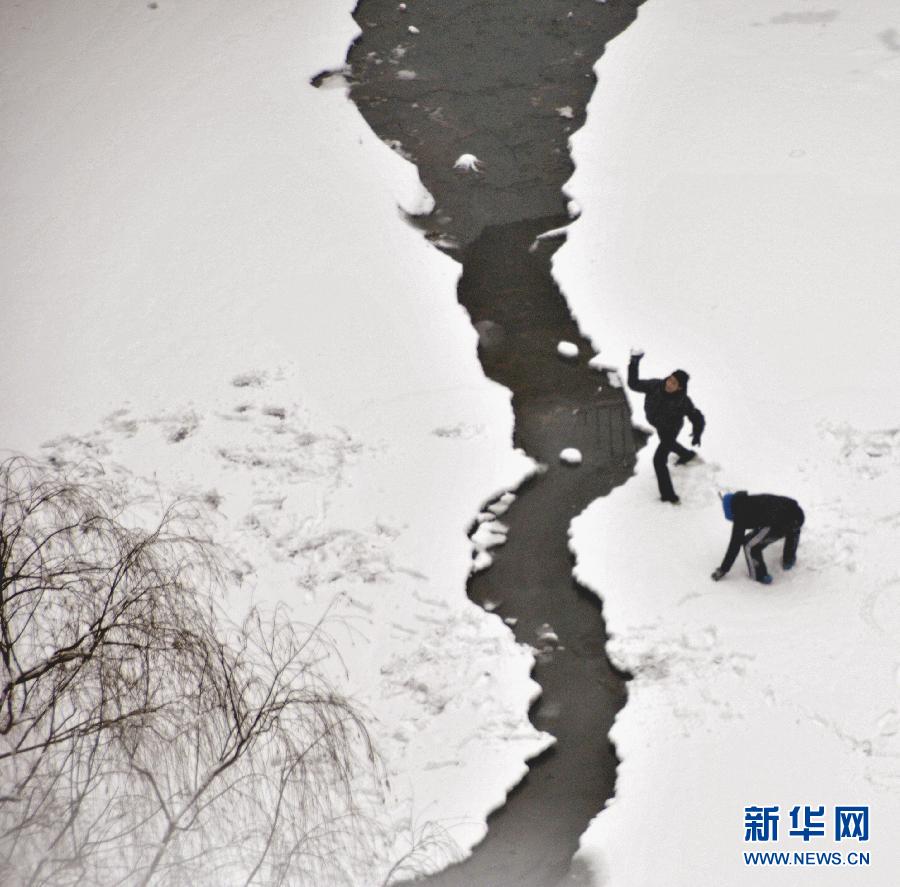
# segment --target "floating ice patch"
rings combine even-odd
[[[575,116],[573,110],[571,106],[564,106],[556,108],[557,113],[564,118],[571,119]]]
[[[560,461],[566,464],[573,465],[579,465],[582,461],[582,453],[576,448],[565,448],[560,452],[559,457]]]
[[[396,75],[397,79],[409,81],[416,79],[417,75],[415,71],[407,69],[402,69],[397,71]]]
[[[544,645],[550,644],[555,645],[559,643],[559,638],[553,628],[548,624],[544,622],[536,631],[537,639],[539,644]]]
[[[567,213],[571,219],[577,219],[581,214],[581,207],[577,200],[572,199],[567,202]]]
[[[563,340],[558,343],[557,347],[557,351],[559,355],[565,358],[572,359],[577,358],[579,354],[579,347],[574,343]]]
[[[420,30],[416,27],[412,25],[410,25],[407,30],[411,34],[416,35],[420,33]]]
[[[463,153],[458,157],[452,168],[462,171],[482,172],[484,163],[472,153]]]

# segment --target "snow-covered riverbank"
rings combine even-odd
[[[454,296],[458,269],[402,220],[397,204],[413,212],[428,202],[413,168],[377,140],[334,81],[315,91],[308,80],[322,69],[339,67],[356,30],[348,2],[257,3],[241,9],[217,0],[175,5],[93,1],[87,4],[34,3],[0,9],[3,58],[3,312],[1,447],[30,454],[96,460],[107,472],[165,500],[179,493],[199,494],[211,506],[221,538],[247,567],[242,587],[231,602],[237,614],[248,601],[287,601],[298,618],[313,622],[328,607],[347,674],[333,663],[341,688],[366,709],[391,782],[389,801],[368,811],[396,829],[400,842],[372,866],[377,881],[409,835],[434,820],[464,849],[482,836],[487,814],[524,773],[524,762],[549,743],[528,721],[531,656],[500,621],[471,604],[464,596],[472,549],[465,532],[482,501],[525,477],[532,465],[510,447],[512,415],[507,392],[485,380],[476,359],[476,336]]]
[[[768,1],[748,6],[716,0],[651,0],[601,59],[587,126],[573,139],[577,171],[567,188],[584,210],[555,261],[555,271],[575,313],[610,365],[624,369],[630,344],[645,346],[644,374],[661,377],[682,366],[692,374],[690,393],[709,421],[698,464],[672,469],[681,507],[659,503],[651,462],[654,444],[642,451],[636,480],[591,506],[572,526],[578,578],[603,597],[614,661],[635,674],[613,734],[621,758],[617,795],[583,838],[580,861],[598,883],[629,886],[785,883],[894,884],[900,863],[895,834],[900,823],[900,680],[897,535],[900,467],[896,382],[900,369],[896,345],[900,171],[895,159],[900,117],[900,22],[895,4],[836,2],[821,10]],[[724,554],[729,531],[715,492],[717,486],[793,495],[807,511],[797,570],[782,574],[778,542],[767,556],[775,581],[769,588],[748,581],[740,563],[717,585],[708,578]],[[742,853],[760,851],[869,852],[871,865],[856,869],[821,865],[801,876],[790,866],[746,866]],[[869,807],[869,841],[835,840],[835,807]],[[780,807],[778,840],[745,842],[747,806]],[[823,837],[791,836],[793,807],[800,819],[822,807]]]

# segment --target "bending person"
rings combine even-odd
[[[804,513],[795,499],[768,494],[750,495],[745,491],[724,494],[722,504],[725,517],[734,523],[728,549],[720,567],[712,573],[712,579],[717,581],[726,575],[733,564],[739,549],[743,547],[750,576],[759,582],[769,585],[772,581],[761,553],[766,546],[779,539],[784,538],[782,565],[785,570],[791,569],[795,564],[801,529],[804,522]]]
[[[692,425],[692,445],[699,446],[705,425],[704,416],[687,395],[688,372],[676,370],[665,379],[639,379],[639,364],[644,352],[633,350],[628,369],[628,385],[631,390],[645,394],[645,413],[647,420],[657,431],[660,442],[654,455],[653,462],[662,501],[676,504],[680,501],[674,490],[667,464],[669,455],[674,452],[678,455],[677,464],[686,464],[697,455],[676,441],[685,419],[689,419]]]

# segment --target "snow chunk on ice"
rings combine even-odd
[[[465,171],[482,172],[483,166],[483,162],[473,154],[469,153],[463,153],[458,157],[453,166],[454,169]]]
[[[413,218],[430,214],[435,209],[435,199],[416,176],[407,181],[404,191],[396,193],[397,204],[404,213]]]
[[[559,457],[561,462],[572,465],[579,465],[582,461],[582,453],[576,448],[565,448],[560,453]]]
[[[408,28],[408,32],[415,35],[420,33],[420,30],[416,27],[412,25],[411,24]]]
[[[511,504],[516,498],[515,493],[507,492],[502,495],[493,503],[487,507],[487,510],[493,513],[494,515],[499,516],[506,512]]]
[[[396,75],[397,79],[403,80],[407,80],[407,81],[416,79],[417,75],[415,71],[407,69],[402,69],[397,71]]]
[[[473,559],[471,571],[473,574],[485,570],[491,566],[493,562],[493,558],[489,552],[483,550],[478,552]]]
[[[558,343],[557,348],[558,354],[563,357],[573,359],[578,357],[579,353],[579,347],[574,343],[563,340]]]
[[[564,118],[571,119],[575,116],[573,110],[571,106],[564,106],[556,108],[557,113]]]
[[[508,528],[498,521],[481,522],[471,537],[470,537],[477,550],[484,550],[504,544],[507,538]]]

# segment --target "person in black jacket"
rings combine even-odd
[[[678,443],[677,438],[686,417],[691,421],[693,433],[692,445],[699,446],[705,425],[704,416],[687,395],[688,372],[678,369],[664,379],[639,379],[639,364],[644,352],[632,352],[628,370],[628,385],[631,390],[645,394],[645,414],[648,422],[657,430],[660,442],[653,459],[661,500],[675,504],[680,501],[674,490],[667,464],[669,455],[673,452],[678,455],[677,464],[685,464],[693,459],[697,454]]]
[[[785,570],[791,569],[795,564],[801,529],[804,522],[804,513],[795,499],[768,494],[750,495],[745,491],[725,494],[722,498],[722,506],[726,518],[734,523],[728,548],[721,565],[711,575],[716,582],[727,574],[734,562],[739,548],[743,546],[750,576],[762,584],[770,584],[772,579],[767,570],[762,554],[763,548],[776,540],[784,538],[782,565]]]

